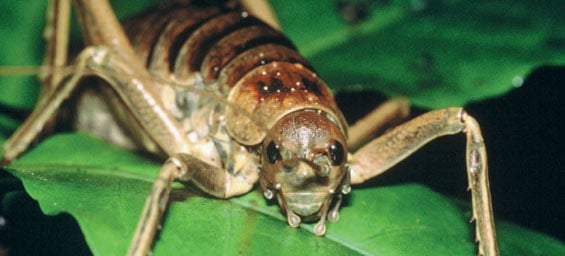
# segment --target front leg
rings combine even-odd
[[[133,238],[128,251],[128,255],[148,255],[161,222],[162,217],[168,205],[171,188],[173,181],[178,181],[184,183],[190,182],[209,194],[221,198],[228,198],[249,192],[253,187],[256,180],[250,177],[241,177],[237,174],[233,174],[215,166],[205,162],[192,155],[183,153],[179,153],[169,158],[163,165],[147,199]]]
[[[472,195],[473,218],[476,222],[476,239],[479,244],[479,255],[498,255],[498,250],[490,194],[486,150],[479,125],[474,118],[470,116],[461,108],[447,108],[426,113],[393,129],[382,136],[377,138],[353,154],[351,177],[352,184],[358,184],[382,173],[410,155],[430,141],[441,136],[461,133],[465,133],[467,137],[466,162],[469,185]]]

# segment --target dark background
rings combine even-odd
[[[487,148],[491,189],[496,219],[509,221],[554,236],[565,242],[565,121],[565,94],[565,68],[553,67],[543,67],[534,71],[520,88],[515,89],[503,96],[469,104],[464,108],[480,123]],[[465,170],[465,135],[443,137],[434,141],[386,173],[374,180],[377,185],[404,182],[421,182],[444,194],[469,200],[471,194],[466,191],[467,181]],[[372,98],[386,99],[379,93],[338,94],[338,105],[349,106],[345,111],[348,118],[358,118],[373,107]],[[424,109],[413,108],[412,114],[424,113]],[[452,170],[462,170],[457,173]]]

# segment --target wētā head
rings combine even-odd
[[[322,236],[325,232],[325,220],[338,220],[338,211],[342,195],[349,192],[349,171],[347,163],[346,130],[345,119],[337,107],[328,88],[313,71],[301,64],[282,61],[274,61],[258,67],[249,72],[236,83],[227,98],[228,102],[237,106],[238,112],[235,107],[226,108],[226,129],[233,139],[244,145],[261,145],[260,159],[261,168],[259,180],[266,198],[278,200],[282,210],[286,212],[290,226],[297,227],[303,219],[307,221],[319,220],[315,228],[315,233]]]
[[[350,189],[346,141],[344,134],[333,120],[323,111],[306,109],[288,114],[274,125],[262,144],[260,183],[266,198],[271,199],[276,197],[282,210],[286,212],[289,225],[297,227],[302,220],[311,221],[319,220],[313,231],[318,235],[324,235],[326,230],[325,225],[326,219],[336,222],[339,218],[339,208],[343,194],[349,193]]]

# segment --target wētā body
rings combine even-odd
[[[324,235],[326,220],[337,221],[342,196],[351,192],[350,184],[359,184],[385,171],[431,140],[444,135],[462,133],[467,134],[467,169],[480,255],[498,255],[488,181],[486,151],[478,123],[461,108],[454,108],[432,111],[396,127],[353,152],[348,151],[361,145],[373,131],[408,110],[404,99],[391,100],[351,127],[348,126],[327,87],[284,35],[251,14],[256,14],[266,20],[271,16],[249,4],[249,13],[235,0],[212,6],[203,2],[174,2],[142,15],[121,26],[114,17],[107,1],[74,0],[87,47],[76,57],[72,73],[48,72],[42,77],[45,88],[34,112],[4,145],[4,165],[25,151],[56,113],[62,102],[80,90],[80,96],[77,100],[77,126],[121,146],[139,148],[167,158],[148,198],[129,251],[131,255],[148,254],[167,202],[173,181],[192,184],[214,197],[227,198],[246,193],[258,182],[266,198],[277,200],[287,217],[289,225],[296,227],[303,221],[316,221],[315,234]],[[68,9],[69,1],[58,0],[52,3],[50,10],[53,14],[49,24],[47,65],[54,67],[66,66]],[[80,80],[89,75],[105,81],[99,85],[79,88]],[[110,112],[112,117],[104,122],[92,119],[96,112]]]

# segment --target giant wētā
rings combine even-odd
[[[235,0],[213,6],[203,3],[174,2],[135,18],[121,28],[107,1],[75,0],[75,4],[87,47],[77,56],[71,72],[47,72],[43,79],[46,88],[34,112],[4,145],[4,165],[23,153],[56,113],[61,103],[77,90],[80,80],[87,76],[95,76],[107,82],[92,88],[81,88],[83,96],[77,101],[78,127],[119,145],[141,149],[167,158],[148,198],[130,248],[130,255],[148,254],[167,202],[173,181],[188,183],[215,197],[226,198],[249,192],[258,180],[266,199],[276,199],[287,217],[289,225],[296,227],[303,221],[317,221],[314,231],[318,236],[326,233],[325,220],[336,221],[342,197],[350,192],[350,184],[359,184],[385,171],[431,140],[444,135],[462,133],[467,134],[467,172],[472,193],[473,217],[476,221],[480,255],[498,255],[488,182],[486,152],[478,123],[459,107],[433,111],[400,125],[351,153],[347,150],[358,147],[378,128],[406,112],[408,107],[404,99],[393,100],[378,108],[361,121],[348,128],[327,87],[317,76],[311,67],[296,51],[290,41],[277,30],[248,14],[252,12],[276,27],[270,15],[249,4],[249,13]],[[66,66],[68,9],[69,1],[53,1],[50,11],[54,14],[49,25],[47,66],[55,67]],[[115,118],[101,124],[85,112],[112,109]],[[119,127],[123,132],[117,135],[107,133],[104,127]]]

